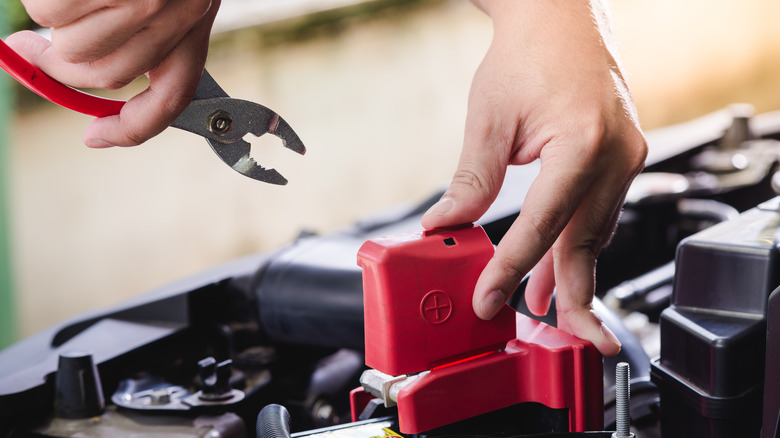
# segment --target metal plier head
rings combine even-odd
[[[170,126],[178,128],[203,136],[218,156],[227,164],[240,173],[251,178],[268,183],[283,185],[288,181],[275,169],[262,167],[250,155],[250,144],[243,138],[249,133],[259,137],[265,134],[271,134],[281,139],[285,147],[300,154],[305,154],[306,150],[302,142],[286,121],[269,108],[253,102],[230,98],[214,80],[206,70],[204,72],[193,100],[188,106]]]
[[[269,133],[280,138],[285,147],[300,154],[304,154],[306,150],[301,140],[288,124],[272,110],[252,102],[230,98],[205,69],[193,100],[171,125],[204,137],[216,154],[227,164],[239,173],[256,180],[272,184],[285,185],[288,181],[275,169],[262,167],[250,155],[251,145],[243,139],[249,133],[259,136]],[[125,102],[90,95],[66,86],[53,79],[24,59],[0,39],[0,66],[26,87],[43,97],[69,109],[97,117],[103,117],[119,114]]]

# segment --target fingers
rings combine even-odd
[[[126,71],[129,59],[132,71],[126,74],[134,74],[133,79],[158,64],[183,37],[209,10],[210,0],[172,0],[165,2],[154,2],[142,1],[121,3],[117,6],[100,9],[84,16],[75,21],[52,29],[52,40],[58,54],[67,61],[73,63],[93,62],[92,68],[106,69],[112,67],[111,73]],[[116,52],[122,56],[109,56]]]
[[[631,181],[642,168],[646,151],[642,138],[636,138],[633,143],[640,146],[624,151],[628,154],[620,159],[624,164],[622,172],[607,173],[595,183],[593,188],[584,199],[583,204],[591,208],[580,208],[565,229],[554,246],[555,281],[558,291],[556,302],[558,321],[558,327],[593,343],[602,354],[608,357],[616,355],[620,350],[620,342],[593,311],[592,302],[595,291],[595,276],[596,260],[601,249],[606,246],[615,229],[626,192]]]
[[[107,0],[82,0],[74,1],[52,0],[21,0],[29,16],[37,23],[44,27],[57,27],[65,25],[74,21],[94,11],[107,7]]]
[[[542,169],[527,195],[520,215],[499,244],[493,257],[485,268],[476,285],[473,300],[474,309],[479,318],[491,319],[530,269],[534,270],[524,296],[529,309],[533,314],[542,315],[547,312],[553,288],[557,287],[558,320],[568,331],[592,342],[604,355],[615,355],[619,350],[619,343],[591,312],[591,304],[595,289],[595,262],[599,252],[608,241],[617,220],[625,193],[630,182],[641,167],[644,159],[643,148],[622,147],[605,149],[562,142],[558,144],[547,143],[542,154]],[[589,141],[583,145],[604,144],[604,140]],[[577,151],[578,160],[568,159],[572,151]],[[569,154],[558,153],[565,147]]]
[[[26,0],[24,3],[29,15],[42,26],[51,28],[54,46],[61,57],[70,63],[81,63],[96,60],[120,48],[127,40],[151,26],[158,26],[166,29],[168,40],[175,44],[190,27],[208,12],[211,0],[163,0],[145,1],[89,0],[68,1],[60,0]],[[147,47],[149,52],[153,52],[155,41],[145,39],[153,44]]]
[[[84,135],[84,141],[87,146],[97,148],[112,146],[132,146],[142,143],[165,129],[191,101],[201,77],[205,63],[210,30],[219,5],[216,1],[212,9],[186,36],[167,58],[148,74],[150,83],[148,89],[127,101],[119,115],[94,120],[87,128]]]
[[[539,316],[547,315],[555,286],[554,275],[554,263],[552,250],[549,250],[537,264],[533,269],[530,278],[526,287],[524,296],[528,310],[533,314]]]
[[[156,17],[142,29],[128,38],[123,34],[137,30],[132,26],[120,25],[107,27],[98,25],[104,15],[128,9],[111,9],[93,14],[71,25],[53,31],[54,45],[42,42],[42,38],[30,35],[24,37],[26,47],[17,48],[30,61],[58,81],[77,87],[114,89],[122,87],[160,63],[186,37],[191,38],[190,33],[199,22],[208,23],[209,29],[214,18],[207,19],[199,9],[190,7],[186,0],[178,0],[168,3]],[[57,40],[61,40],[60,45],[76,45],[64,51],[71,56],[63,56],[57,45]],[[91,44],[99,41],[100,47]],[[183,14],[182,10],[195,12]],[[116,39],[119,34],[123,35],[121,40]],[[104,37],[109,34],[115,38]]]
[[[520,214],[497,246],[495,255],[487,264],[476,285],[473,300],[475,311],[481,319],[491,319],[500,307],[488,305],[485,298],[493,292],[498,291],[508,298],[515,290],[522,279],[552,246],[574,213],[595,177],[589,170],[587,157],[582,157],[584,163],[572,163],[565,154],[558,153],[560,148],[569,147],[564,141],[559,144],[548,144],[539,174],[528,191]],[[549,267],[542,266],[544,272],[550,272]],[[572,150],[581,150],[577,147]]]
[[[143,73],[122,74],[122,79],[117,79],[106,73],[93,68],[90,64],[83,63],[76,64],[69,62],[60,56],[54,48],[52,43],[36,33],[29,31],[22,31],[9,36],[6,40],[7,44],[24,58],[56,80],[73,87],[99,88],[115,89],[125,85]]]
[[[603,355],[610,357],[618,353],[621,345],[617,339],[593,312],[592,301],[595,290],[595,275],[596,259],[601,246],[602,235],[607,233],[603,228],[613,226],[608,222],[612,219],[595,216],[586,220],[575,216],[560,237],[553,250],[555,262],[555,281],[557,288],[556,302],[558,327],[581,338],[592,342]]]
[[[591,306],[574,308],[569,312],[564,314],[558,313],[558,328],[573,334],[594,344],[599,352],[606,357],[613,357],[619,353],[621,348],[620,342],[614,334],[603,322],[594,311]],[[556,302],[562,297],[562,295],[558,295]]]
[[[576,236],[577,243],[569,248],[565,242],[555,250],[556,266],[556,282],[558,290],[556,297],[557,319],[559,328],[591,342],[604,356],[611,357],[617,354],[620,350],[620,342],[612,332],[603,323],[593,310],[592,303],[595,287],[595,277],[596,255],[588,245],[582,241],[583,236]],[[574,235],[580,231],[576,223],[572,228],[565,232]],[[588,237],[597,237],[590,234]]]

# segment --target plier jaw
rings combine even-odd
[[[250,155],[251,145],[243,139],[249,134],[259,137],[268,133],[282,139],[283,146],[301,155],[305,154],[306,149],[301,140],[285,120],[276,113],[263,105],[248,101],[230,98],[216,83],[207,71],[204,72],[193,100],[171,125],[171,126],[203,136],[217,155],[227,164],[238,172],[246,176],[263,182],[280,185],[285,185],[288,181],[276,169],[262,167]]]
[[[269,133],[281,139],[285,147],[301,155],[305,154],[306,148],[296,133],[278,114],[266,107],[256,103],[230,98],[205,69],[193,100],[171,125],[204,137],[208,143],[221,160],[243,175],[262,182],[284,186],[288,181],[275,169],[262,167],[250,155],[251,145],[243,138],[248,134],[259,136]],[[90,95],[61,84],[28,62],[0,40],[0,66],[21,83],[34,92],[51,101],[72,110],[97,117],[104,117],[119,114],[125,102]]]
[[[191,132],[204,137],[220,159],[241,174],[259,181],[279,185],[287,185],[287,180],[276,169],[262,167],[250,155],[251,145],[243,139],[249,134],[259,137],[266,134],[274,135],[282,140],[283,146],[301,155],[305,154],[306,149],[301,140],[285,120],[272,110],[262,105],[244,100],[230,98],[211,76],[208,72],[204,71],[193,100],[170,126]]]

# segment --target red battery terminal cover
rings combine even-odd
[[[472,294],[478,277],[495,250],[481,227],[472,226],[467,228],[413,233],[376,239],[364,243],[358,254],[358,263],[363,269],[366,365],[389,375],[416,373],[482,353],[499,349],[515,336],[514,311],[506,305],[491,322],[479,320],[472,310]]]
[[[358,254],[358,263],[363,269],[366,365],[392,377],[428,371],[402,388],[397,395],[400,428],[403,433],[418,433],[522,402],[538,402],[552,408],[569,408],[569,431],[601,430],[603,424],[602,357],[591,343],[517,313],[507,305],[490,321],[480,320],[472,310],[472,296],[477,279],[495,251],[482,227],[470,225],[458,228],[423,231],[380,238],[365,242]],[[367,398],[356,393],[353,400]],[[353,417],[360,410],[353,405]]]

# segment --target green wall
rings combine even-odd
[[[7,193],[9,177],[8,178],[9,132],[11,124],[13,96],[10,76],[0,71],[0,349],[15,341],[16,335],[16,328],[15,305],[13,297],[9,234]],[[6,21],[7,14],[0,13],[0,35],[5,35],[8,28]],[[4,9],[0,6],[0,12]]]

